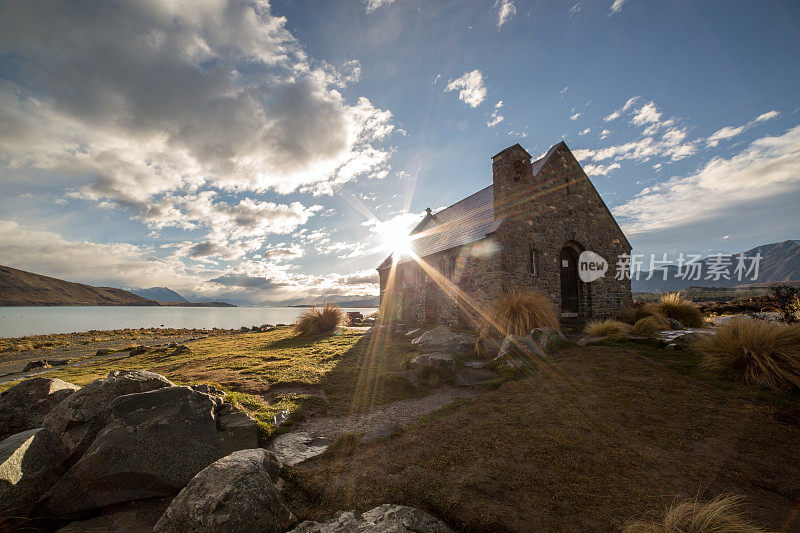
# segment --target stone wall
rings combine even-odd
[[[383,310],[390,318],[407,323],[445,323],[455,327],[474,327],[492,299],[509,288],[522,288],[540,291],[549,297],[557,314],[562,312],[560,260],[561,249],[568,246],[578,255],[587,249],[602,256],[610,265],[604,278],[591,283],[578,282],[579,302],[578,318],[583,320],[614,315],[620,307],[631,303],[630,279],[615,280],[617,258],[632,249],[589,179],[565,144],[561,143],[555,147],[545,165],[534,175],[529,156],[518,144],[493,157],[494,200],[496,217],[506,218],[494,233],[481,241],[425,257],[424,264],[410,262],[380,271]],[[531,252],[535,249],[535,265],[533,269]]]

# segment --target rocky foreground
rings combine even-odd
[[[209,386],[177,386],[161,375],[141,370],[116,371],[81,388],[58,379],[34,378],[20,383],[0,395],[0,505],[0,525],[10,529],[78,531],[95,528],[114,531],[148,530],[163,531],[289,531],[298,522],[282,496],[282,465],[271,451],[259,447],[256,422],[225,400],[220,392]],[[342,512],[330,523],[303,522],[292,531],[450,531],[445,525],[423,511],[395,505],[384,505],[365,513]]]

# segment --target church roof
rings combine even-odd
[[[493,185],[489,186],[467,197],[436,213],[429,212],[424,218],[411,232],[414,237],[411,248],[417,256],[423,257],[480,240],[497,230],[503,219],[495,219]],[[533,176],[537,174],[547,161],[563,142],[560,142],[552,147],[543,157],[532,163]],[[397,259],[398,264],[412,260],[411,256],[405,254]],[[391,254],[377,269],[382,269],[391,263]]]

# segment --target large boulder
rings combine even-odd
[[[154,528],[154,533],[181,531],[206,532],[283,532],[297,522],[282,500],[274,483],[277,479],[280,467],[273,453],[263,449],[250,449],[237,451],[209,465],[195,476],[173,501]]]
[[[491,365],[495,367],[505,365],[519,367],[537,361],[549,361],[552,354],[558,350],[560,346],[566,342],[565,338],[561,332],[554,328],[544,327],[535,329],[525,336],[515,335],[508,335],[504,339],[497,356],[492,361]]]
[[[434,377],[444,381],[451,379],[455,371],[456,364],[453,356],[447,353],[441,353],[436,352],[432,353],[424,353],[416,357],[410,361],[410,366],[418,375],[424,379],[430,379]]]
[[[100,431],[108,424],[109,406],[115,398],[129,394],[145,392],[171,386],[171,382],[163,376],[143,370],[122,370],[111,372],[108,377],[93,381],[72,394],[50,411],[44,419],[43,425],[60,438],[63,452],[69,463],[76,461],[89,446]]]
[[[566,343],[566,338],[560,330],[550,327],[541,327],[533,330],[529,333],[529,335],[535,344],[539,345],[545,352],[552,352],[558,350],[562,345]]]
[[[244,449],[259,448],[258,427],[256,421],[246,413],[240,410],[230,403],[223,403],[220,407],[217,413],[217,421],[218,433],[220,441],[220,455],[225,456],[235,451]]]
[[[75,385],[61,380],[38,377],[24,380],[0,394],[0,441],[19,432],[42,427],[44,418],[53,408],[79,388]]]
[[[275,455],[280,462],[288,466],[293,466],[304,461],[322,454],[331,444],[330,440],[323,436],[303,431],[295,431],[281,435],[271,441],[269,448]]]
[[[220,457],[221,442],[217,432],[217,412],[222,400],[184,387],[173,386],[146,392],[117,397],[111,404],[111,421],[97,436],[81,459],[56,483],[44,504],[45,512],[57,516],[77,516],[88,510],[138,499],[175,494],[191,480],[193,476]]]
[[[36,428],[13,435],[0,442],[0,516],[25,516],[40,498],[61,476],[65,470],[60,452],[58,439],[47,430],[42,428]]]
[[[392,504],[384,504],[362,514],[350,511],[339,513],[336,518],[328,522],[323,523],[308,521],[303,522],[289,533],[417,533],[421,532],[432,533],[448,533],[452,531],[443,523],[426,512],[414,508]]]
[[[424,333],[410,342],[422,353],[428,353],[437,352],[450,354],[456,356],[468,356],[474,352],[476,337],[471,335],[455,333],[446,326],[442,325]]]

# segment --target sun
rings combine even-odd
[[[380,238],[382,247],[396,258],[403,255],[411,255],[413,252],[413,240],[411,235],[409,235],[407,228],[397,224],[384,224],[381,230]]]

